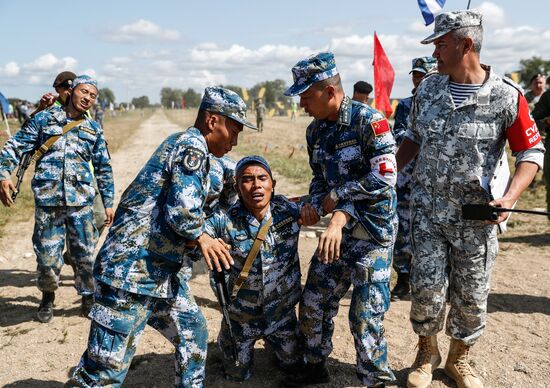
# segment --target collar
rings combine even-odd
[[[489,73],[489,75],[478,90],[477,92],[467,98],[460,106],[460,107],[472,105],[489,105],[490,101],[490,97],[492,88],[497,77],[490,66],[484,64],[480,64],[485,71]],[[450,82],[450,78],[447,74],[445,77],[445,84],[450,96],[450,90],[449,86]]]
[[[206,140],[203,135],[199,129],[193,126],[192,126],[187,129],[187,132],[197,138],[201,143],[208,152],[208,146],[206,142]],[[211,153],[207,152],[208,155],[211,155],[209,154]]]
[[[271,216],[272,212],[272,203],[270,203],[269,208],[261,222],[258,221],[252,214],[244,205],[240,199],[234,206],[233,210],[236,217],[243,218],[247,219],[249,223],[256,226],[260,226]]]
[[[339,116],[337,121],[337,125],[343,125],[348,126],[351,124],[352,112],[352,101],[350,97],[345,95],[342,101],[339,111]]]

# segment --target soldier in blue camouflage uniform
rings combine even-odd
[[[102,129],[96,122],[89,119],[85,113],[96,101],[98,90],[96,81],[87,76],[79,76],[72,83],[70,100],[65,107],[55,106],[40,112],[24,124],[20,131],[7,142],[0,156],[1,200],[7,206],[12,204],[10,191],[15,189],[9,175],[17,166],[23,154],[35,151],[50,138],[62,134],[62,127],[78,119],[83,121],[60,138],[37,160],[32,184],[35,200],[35,225],[33,237],[33,245],[37,260],[38,274],[37,285],[44,295],[36,317],[42,322],[48,322],[53,317],[53,304],[63,262],[62,254],[66,235],[76,263],[77,272],[75,287],[82,298],[82,313],[87,314],[92,303],[94,288],[92,269],[97,232],[94,222],[92,206],[96,192],[92,184],[93,179],[90,161],[95,171],[100,195],[106,208],[105,212],[108,223],[112,222],[114,189],[111,164]]]
[[[508,213],[501,213],[495,221],[482,221],[462,219],[462,206],[466,204],[487,204],[509,208],[513,206],[543,164],[544,150],[537,127],[530,114],[528,104],[519,87],[511,81],[497,76],[490,67],[479,63],[483,32],[481,13],[473,10],[442,13],[436,17],[434,33],[421,42],[435,44],[434,56],[437,60],[438,74],[427,75],[416,90],[410,114],[410,125],[396,157],[400,168],[417,155],[411,194],[411,234],[414,258],[411,264],[411,323],[419,338],[417,355],[408,376],[407,386],[411,388],[428,387],[431,383],[433,371],[442,362],[436,337],[446,324],[446,333],[452,338],[444,370],[460,388],[482,388],[483,383],[468,361],[469,350],[482,334],[486,323],[486,314],[491,272],[498,252],[497,225],[507,219]],[[516,170],[509,184],[505,150],[507,140],[516,161]],[[448,289],[450,308],[446,318],[446,297]]]
[[[413,159],[402,171],[398,172],[396,188],[397,196],[397,211],[399,222],[398,231],[394,248],[393,261],[393,267],[397,274],[397,282],[391,293],[392,300],[406,299],[409,295],[410,289],[409,281],[410,265],[412,257],[412,249],[410,239],[410,192],[411,178],[415,163]],[[401,100],[397,106],[395,113],[395,120],[393,130],[394,136],[398,147],[403,140],[407,129],[409,112],[411,107],[412,96]],[[413,95],[420,82],[427,73],[435,68],[436,62],[435,58],[431,57],[420,57],[412,60],[412,80],[414,87],[412,91]]]
[[[258,156],[249,156],[240,160],[236,169],[237,181],[240,200],[226,212],[218,212],[207,221],[206,231],[213,237],[222,239],[231,246],[231,254],[235,262],[229,273],[227,284],[230,295],[240,274],[260,228],[271,218],[272,222],[259,252],[254,261],[248,277],[231,300],[229,307],[229,315],[237,349],[237,364],[232,360],[232,344],[227,326],[222,322],[218,343],[223,354],[224,373],[226,378],[235,381],[243,381],[250,378],[253,361],[253,351],[255,342],[260,339],[264,339],[274,351],[280,367],[284,370],[291,370],[301,364],[297,344],[298,325],[295,309],[301,295],[301,277],[298,250],[301,205],[290,201],[282,196],[273,196],[275,185],[268,162]]]
[[[210,186],[204,209],[205,213],[207,217],[219,210],[227,211],[231,206],[237,202],[238,196],[235,186],[235,161],[227,156],[224,156],[220,158],[210,157],[210,169],[209,174],[210,178]]]
[[[181,267],[190,265],[184,258],[188,243],[197,243],[209,267],[228,268],[233,262],[224,244],[204,233],[204,205],[209,187],[208,172],[210,167],[209,154],[221,157],[237,144],[237,138],[244,125],[254,128],[246,119],[246,106],[240,97],[233,92],[222,88],[206,88],[195,124],[183,132],[170,135],[159,147],[123,194],[111,229],[97,257],[94,273],[97,280],[96,301],[90,314],[92,321],[87,349],[67,386],[120,386],[123,382],[145,326],[150,325],[163,334],[175,346],[176,372],[176,385],[183,387],[201,387],[203,382],[207,343],[206,321],[190,292],[186,279],[177,275]]]
[[[320,238],[317,250],[312,259],[304,291],[300,303],[300,328],[304,343],[304,350],[307,363],[304,374],[293,380],[297,384],[321,383],[329,380],[326,360],[332,350],[333,318],[337,313],[340,301],[353,283],[353,289],[349,317],[351,331],[354,337],[357,362],[357,375],[363,384],[370,386],[381,386],[395,378],[387,361],[387,343],[384,336],[383,317],[389,306],[389,287],[391,259],[397,224],[395,183],[396,179],[395,142],[387,121],[381,114],[368,106],[354,101],[344,94],[332,53],[321,53],[297,63],[293,68],[294,84],[284,93],[289,96],[300,95],[300,105],[314,120],[309,126],[306,133],[310,163],[313,173],[313,179],[310,186],[311,202],[317,213],[316,218],[332,212],[330,223]]]

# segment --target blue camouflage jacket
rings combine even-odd
[[[351,100],[347,95],[341,103],[338,121],[314,120],[308,127],[306,133],[310,165],[314,174],[309,191],[312,197],[312,205],[320,215],[324,215],[321,202],[330,191],[334,191],[338,199],[336,210],[343,210],[352,216],[352,222],[344,229],[349,231],[354,224],[360,223],[373,239],[382,245],[389,245],[393,243],[396,218],[395,209],[396,205],[395,182],[396,176],[395,157],[396,145],[386,120],[380,113],[368,106]]]
[[[398,146],[401,144],[405,137],[407,131],[409,114],[411,109],[412,101],[413,97],[411,96],[400,101],[396,108],[394,126],[393,130],[395,139]],[[396,186],[397,192],[398,202],[405,202],[408,204],[408,198],[410,193],[412,178],[412,174],[414,169],[416,158],[409,163],[398,173]]]
[[[210,189],[205,203],[204,210],[207,216],[214,213],[218,210],[228,210],[232,205],[236,203],[238,196],[235,186],[235,171],[236,163],[230,158],[226,156],[218,158],[210,154],[210,168],[209,173],[210,185]]]
[[[256,320],[260,319],[270,325],[274,325],[298,304],[301,293],[300,280],[301,276],[298,252],[298,243],[300,227],[297,222],[300,212],[300,205],[289,201],[284,196],[276,196],[271,200],[270,209],[261,223],[264,223],[271,215],[273,222],[254,262],[247,279],[243,284],[236,297],[231,303],[229,310],[231,319],[239,324],[252,325],[261,324]],[[206,232],[213,237],[219,237],[231,246],[231,254],[235,263],[231,268],[228,284],[230,294],[250,251],[261,224],[239,201],[226,213],[219,211],[206,221]]]
[[[102,129],[97,122],[85,117],[85,121],[78,125],[56,141],[36,164],[34,176],[31,184],[37,206],[80,206],[93,204],[95,190],[92,184],[94,173],[97,180],[97,185],[105,207],[109,208],[113,206],[114,190],[113,176],[110,158]],[[62,129],[70,120],[61,106],[55,105],[50,108],[40,112],[33,118],[25,122],[21,129],[7,141],[0,155],[0,179],[9,179],[12,172],[16,169],[23,154],[37,149],[51,137],[62,133]],[[90,160],[94,169],[93,175],[90,164]]]
[[[140,294],[163,298],[172,296],[173,287],[176,275],[182,264],[186,250],[185,241],[197,239],[204,231],[204,216],[203,207],[209,188],[208,172],[209,168],[209,157],[206,141],[198,129],[191,127],[185,131],[171,135],[162,143],[123,194],[115,215],[113,224],[95,262],[94,273],[96,279],[113,287]]]

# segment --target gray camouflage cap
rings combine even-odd
[[[301,94],[311,87],[314,83],[336,76],[338,73],[335,62],[334,55],[329,52],[322,52],[309,57],[298,62],[292,69],[294,84],[283,93],[287,96],[295,96]]]
[[[475,10],[465,10],[463,11],[455,11],[442,13],[436,16],[435,22],[434,33],[420,42],[423,44],[428,44],[451,31],[465,27],[482,26],[482,16],[480,12]]]
[[[247,106],[238,94],[230,90],[220,87],[206,87],[201,103],[200,108],[201,109],[214,113],[218,113],[224,116],[234,120],[252,129],[258,129],[254,125],[247,121],[246,112]]]
[[[425,74],[432,70],[437,65],[437,61],[436,58],[430,56],[426,56],[424,57],[414,58],[412,61],[412,69],[409,73],[409,74],[413,72],[413,71],[417,71]]]

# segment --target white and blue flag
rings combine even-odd
[[[425,22],[426,27],[427,26],[433,23],[436,15],[441,12],[446,0],[418,0],[418,4]]]

